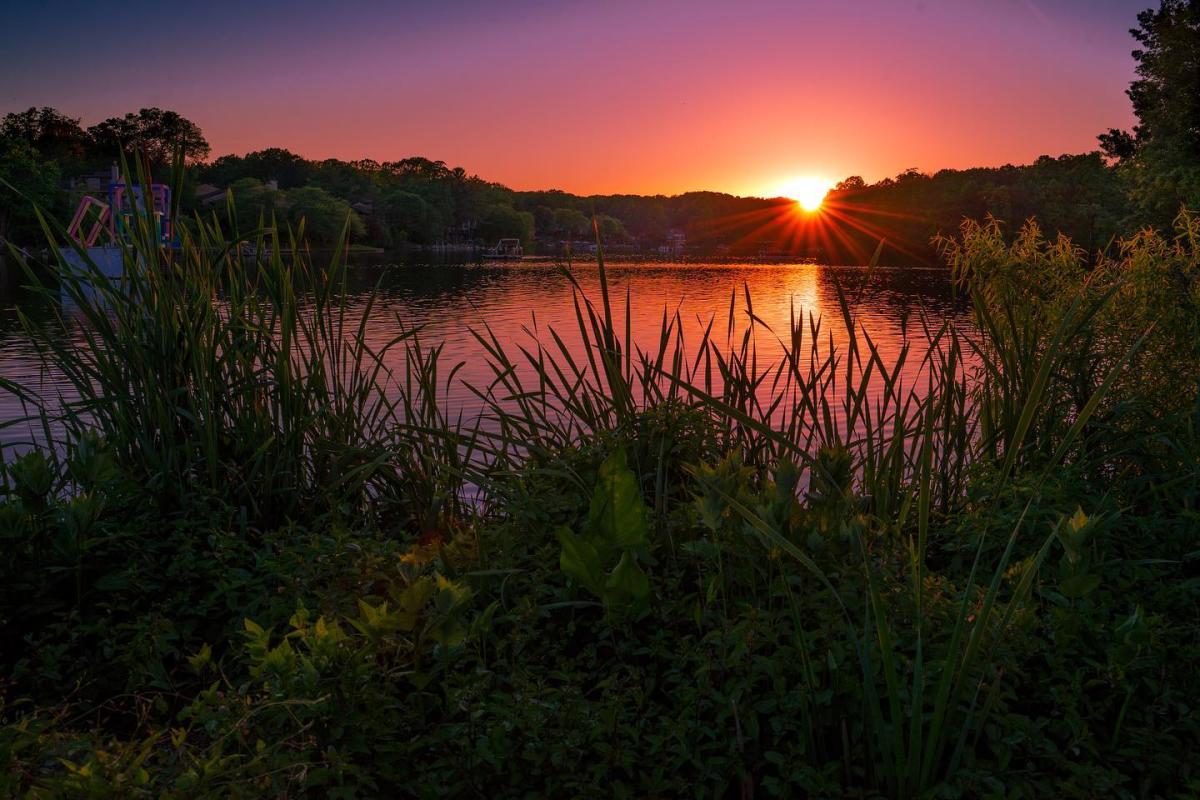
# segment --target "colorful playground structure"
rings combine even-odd
[[[61,248],[62,257],[72,268],[82,271],[87,269],[88,262],[103,275],[110,278],[122,278],[134,227],[152,218],[153,229],[151,233],[164,248],[177,246],[171,214],[171,190],[167,185],[155,183],[148,185],[149,198],[143,186],[129,185],[120,179],[114,166],[113,179],[108,188],[107,201],[88,195],[83,197],[67,229],[67,233],[77,246],[86,250],[86,258],[74,247]]]
[[[109,186],[107,203],[91,195],[83,197],[67,230],[69,236],[81,246],[89,249],[98,246],[121,244],[127,240],[136,212],[144,215],[147,210],[142,186],[128,186],[125,182],[114,181]],[[171,198],[170,188],[163,184],[154,183],[149,185],[151,208],[157,237],[162,246],[170,246],[174,241],[174,233],[170,214]],[[101,237],[106,234],[107,238],[102,242]]]

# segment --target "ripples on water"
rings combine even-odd
[[[790,319],[823,318],[822,337],[833,336],[833,346],[843,352],[847,337],[838,301],[838,284],[852,304],[856,319],[875,342],[885,363],[892,363],[908,337],[917,340],[904,372],[905,385],[916,386],[924,339],[920,319],[923,313],[936,325],[948,317],[966,323],[968,309],[953,300],[949,274],[946,270],[836,267],[807,264],[693,264],[630,263],[609,265],[608,275],[617,330],[625,331],[625,293],[631,295],[630,327],[634,342],[651,351],[657,349],[664,308],[671,316],[678,310],[689,355],[693,355],[711,318],[714,337],[724,342],[732,295],[736,309],[734,340],[739,342],[746,323],[744,287],[749,289],[755,315],[775,333],[759,328],[755,336],[760,366],[773,366],[782,351],[775,335],[787,341]],[[547,329],[553,327],[574,350],[580,346],[570,281],[555,264],[542,262],[460,265],[357,266],[350,275],[352,305],[361,307],[377,283],[383,292],[371,312],[370,342],[378,348],[399,333],[398,319],[408,326],[421,326],[421,342],[428,345],[444,342],[445,375],[451,365],[464,362],[459,378],[476,385],[487,385],[493,377],[483,351],[469,331],[487,326],[505,346],[530,343],[536,330],[548,344]],[[65,388],[60,377],[42,368],[31,341],[20,331],[16,308],[38,319],[54,311],[31,293],[11,289],[0,295],[0,376],[52,397]],[[448,410],[471,418],[480,402],[458,381],[447,393]],[[577,263],[571,268],[584,293],[599,303],[599,274],[595,264]],[[24,415],[19,401],[0,391],[0,421]],[[31,438],[28,426],[0,429],[0,442],[10,443]],[[394,350],[390,367],[401,368],[402,352]]]

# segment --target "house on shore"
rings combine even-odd
[[[197,186],[195,192],[195,199],[198,206],[205,207],[210,207],[218,205],[224,201],[225,197],[225,190],[212,184],[202,183]]]
[[[667,231],[665,240],[665,244],[659,247],[659,253],[663,255],[677,256],[683,254],[686,244],[686,235],[682,229],[672,228]]]

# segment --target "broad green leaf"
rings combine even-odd
[[[434,582],[427,576],[416,580],[405,588],[399,595],[397,612],[400,629],[406,632],[411,632],[415,627],[420,614],[436,590]]]
[[[646,547],[648,528],[646,517],[646,507],[635,475],[627,466],[624,448],[618,448],[602,463],[589,511],[587,530],[597,540],[598,549],[614,546],[624,549]]]
[[[562,571],[573,578],[598,597],[603,597],[604,578],[599,556],[595,547],[574,534],[568,527],[562,526],[555,533],[562,546],[560,558],[560,567]]]
[[[195,673],[201,673],[204,669],[211,661],[212,652],[209,644],[205,643],[196,653],[187,657],[187,661]]]
[[[436,574],[437,590],[435,597],[435,608],[439,614],[449,614],[467,603],[471,596],[471,589],[464,584],[447,579],[440,574]]]
[[[436,642],[444,647],[451,647],[459,644],[465,639],[467,632],[466,626],[455,615],[440,621],[430,628],[429,634]]]
[[[616,567],[609,576],[605,584],[606,595],[619,601],[628,598],[635,600],[642,600],[649,596],[650,588],[648,577],[638,565],[635,558],[630,552],[626,551],[622,556]]]
[[[247,617],[244,622],[247,652],[253,662],[258,663],[265,657],[269,649],[270,637],[270,631],[265,629]]]
[[[306,608],[301,607],[295,611],[289,620],[289,626],[295,630],[302,630],[308,628],[309,613]]]

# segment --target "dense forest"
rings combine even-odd
[[[49,106],[7,114],[0,123],[0,178],[25,195],[0,189],[0,237],[24,245],[42,241],[29,201],[62,215],[69,214],[84,192],[93,192],[121,152],[143,158],[156,176],[167,173],[177,152],[187,167],[181,207],[190,216],[235,201],[238,229],[251,231],[262,220],[306,224],[307,239],[320,246],[334,243],[348,220],[353,243],[386,248],[489,245],[504,237],[517,237],[536,252],[552,255],[593,240],[593,217],[606,247],[615,252],[670,255],[795,256],[833,263],[864,263],[882,240],[884,263],[937,263],[936,236],[955,233],[963,220],[992,215],[1012,233],[1033,217],[1048,235],[1062,233],[1093,255],[1146,225],[1168,230],[1181,206],[1200,206],[1200,83],[1183,13],[1163,11],[1144,13],[1133,33],[1142,49],[1135,52],[1139,76],[1128,91],[1140,123],[1131,131],[1111,130],[1098,136],[1100,150],[1077,155],[1043,156],[1031,164],[924,173],[914,168],[872,183],[853,175],[836,184],[819,215],[801,214],[788,198],[747,198],[712,192],[690,192],[675,196],[575,195],[561,191],[516,191],[435,160],[415,156],[394,161],[309,160],[280,147],[209,160],[210,147],[198,125],[175,112],[149,107],[84,128],[79,120]]]

